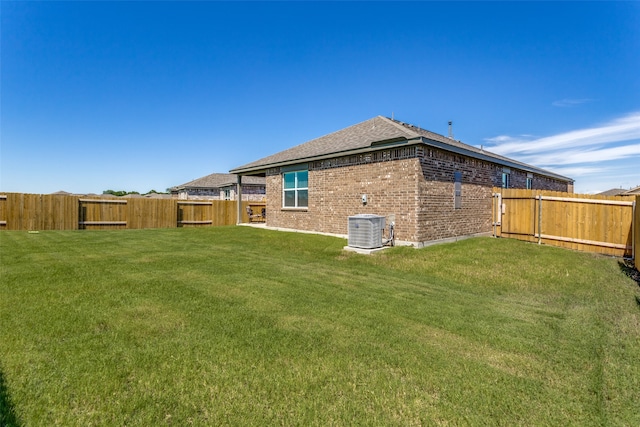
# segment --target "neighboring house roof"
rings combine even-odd
[[[627,195],[640,195],[640,186],[638,186],[629,190],[622,194]]]
[[[632,195],[640,194],[640,186],[636,187],[628,190],[620,188],[611,189],[597,194],[599,195],[610,196]]]
[[[313,161],[341,155],[347,155],[412,144],[424,144],[449,151],[543,175],[573,183],[573,179],[544,170],[461,142],[396,120],[381,116],[377,116],[371,119],[280,152],[236,168],[229,172],[242,174],[263,171],[269,168]]]
[[[598,193],[598,195],[607,196],[617,196],[622,194],[627,190],[620,188],[615,188],[602,192]]]
[[[237,184],[237,174],[219,173],[214,173],[177,186],[171,188],[172,191],[177,191],[189,188],[220,188]],[[266,181],[264,177],[252,177],[247,176],[242,178],[242,184],[265,185]]]

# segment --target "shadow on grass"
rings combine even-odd
[[[0,369],[0,427],[16,427],[20,425],[14,410],[6,385],[3,372]]]
[[[622,272],[636,282],[640,287],[640,272],[636,269],[631,261],[625,260],[623,261],[618,261],[619,266]]]
[[[618,261],[619,266],[622,272],[636,282],[640,287],[640,271],[638,271],[630,261],[624,260],[626,261]],[[635,298],[637,304],[640,308],[640,297],[636,295]]]

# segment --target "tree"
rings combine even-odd
[[[110,189],[108,190],[103,191],[103,194],[109,194],[120,197],[124,196],[128,194],[141,194],[138,192],[134,191],[128,192],[123,190],[117,191],[115,191]]]

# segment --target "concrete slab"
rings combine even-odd
[[[374,253],[382,251],[389,248],[391,246],[385,246],[378,248],[369,249],[352,247],[350,246],[346,246],[342,249],[347,251],[359,253],[359,254],[370,255]]]

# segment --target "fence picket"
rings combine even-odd
[[[494,192],[500,192],[506,208],[502,216],[501,236],[536,242],[584,251],[594,252],[617,256],[631,256],[634,244],[638,243],[639,237],[633,235],[633,224],[638,222],[638,212],[634,220],[633,203],[636,196],[611,197],[594,195],[578,195],[571,193],[550,192],[546,191],[494,188]],[[528,205],[522,202],[526,200],[530,201]]]
[[[632,241],[633,251],[633,255],[635,262],[635,266],[637,270],[640,270],[640,254],[639,256],[640,248],[640,195],[636,196],[635,203],[633,206],[633,235]]]
[[[121,198],[93,198],[65,195],[46,195],[15,193],[0,194],[0,230],[31,230],[116,229],[171,228],[186,226],[191,227],[232,225],[236,224],[236,201],[211,200],[207,201],[185,201],[173,199]],[[249,222],[245,212],[243,222]],[[248,202],[243,202],[243,207],[248,206]]]

